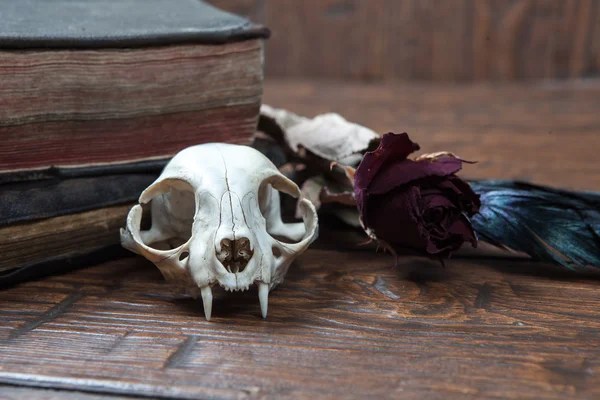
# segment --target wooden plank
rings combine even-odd
[[[344,397],[511,398],[593,398],[600,395],[600,320],[598,316],[600,280],[579,278],[569,273],[543,274],[543,267],[516,261],[453,260],[444,269],[437,262],[415,257],[401,258],[399,268],[393,268],[391,257],[380,254],[309,250],[295,265],[283,285],[271,294],[268,320],[261,320],[256,290],[237,294],[216,291],[212,322],[204,321],[201,304],[167,286],[154,266],[140,258],[125,259],[35,282],[31,282],[0,292],[0,359],[0,382],[65,389],[179,398]],[[52,308],[39,308],[39,293],[55,294]]]
[[[3,400],[20,400],[25,399],[48,400],[123,400],[140,398],[136,396],[128,396],[124,397],[120,396],[115,396],[100,394],[87,393],[76,391],[61,391],[49,389],[39,389],[35,388],[19,387],[0,385],[0,398]]]
[[[582,190],[600,190],[600,160],[597,155],[600,144],[600,82],[551,83],[523,85],[446,85],[403,83],[372,84],[368,85],[303,81],[292,82],[271,79],[266,82],[263,102],[272,106],[286,108],[299,114],[311,117],[320,113],[337,112],[350,120],[364,125],[380,133],[392,132],[407,132],[414,141],[420,144],[422,152],[451,151],[468,160],[479,161],[474,165],[465,166],[461,174],[467,178],[482,179],[521,179],[536,183]]]
[[[267,43],[267,77],[303,77],[369,81],[402,79],[406,80],[463,81],[486,80],[502,81],[582,77],[597,74],[600,55],[597,43],[600,0],[460,0],[446,1],[424,0],[256,0],[209,0],[215,6],[246,16],[271,28],[273,36]]]

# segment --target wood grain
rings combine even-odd
[[[600,148],[600,81],[554,83],[498,85],[468,85],[409,83],[365,84],[277,80],[271,79],[265,83],[264,103],[277,107],[286,108],[298,114],[310,117],[327,112],[337,112],[349,120],[366,126],[380,133],[393,132],[408,132],[412,140],[420,144],[422,153],[450,151],[467,160],[478,161],[473,165],[465,165],[461,175],[473,179],[512,179],[581,190],[600,190],[600,160],[597,155]]]
[[[600,280],[578,278],[569,274],[542,274],[543,268],[514,261],[450,261],[445,269],[439,263],[418,258],[405,257],[395,269],[389,255],[310,250],[294,265],[284,284],[271,294],[268,319],[261,320],[256,289],[242,293],[216,292],[212,322],[204,321],[201,304],[166,285],[153,265],[140,258],[130,258],[26,284],[0,292],[0,351],[2,363],[0,382],[103,393],[128,394],[175,398],[371,398],[594,398],[600,395],[599,298]]]
[[[24,399],[47,400],[117,400],[138,399],[141,397],[133,396],[116,396],[101,394],[93,394],[76,391],[67,391],[47,389],[42,389],[1,385],[0,386],[0,399],[5,400],[20,400]]]
[[[300,77],[346,79],[365,81],[393,80],[476,81],[484,80],[503,81],[583,77],[597,76],[600,69],[600,0],[368,0],[210,0],[218,7],[240,14],[267,25],[274,32],[267,44],[267,77]]]

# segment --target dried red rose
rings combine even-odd
[[[388,133],[382,137],[379,147],[375,151],[367,153],[356,170],[354,178],[354,191],[363,226],[372,236],[397,250],[406,248],[425,252],[440,257],[448,257],[466,241],[471,243],[473,247],[477,247],[477,238],[468,218],[478,211],[480,206],[479,196],[475,194],[467,183],[455,175],[462,167],[462,160],[442,153],[435,158],[421,158],[417,161],[406,158],[413,152],[419,150],[418,144],[412,142],[406,133],[398,134]]]

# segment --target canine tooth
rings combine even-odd
[[[261,313],[263,318],[266,318],[268,309],[268,303],[269,285],[266,283],[260,282],[258,287],[259,293],[259,300],[261,309]]]
[[[212,293],[210,286],[206,286],[201,289],[201,293],[204,307],[205,317],[207,321],[210,321],[212,309],[212,302],[213,298]]]

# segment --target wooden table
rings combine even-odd
[[[243,293],[215,293],[212,321],[205,322],[201,304],[165,285],[156,267],[140,257],[130,257],[0,290],[0,399],[122,399],[134,396],[183,399],[212,398],[495,398],[600,399],[600,274],[579,275],[516,258],[457,257],[443,266],[429,259],[403,256],[395,269],[389,254],[322,249],[331,243],[323,240],[294,264],[285,282],[271,294],[268,319],[261,319],[256,289]],[[464,176],[481,178],[517,178],[578,189],[600,189],[600,87],[597,83],[547,84],[532,86],[349,85],[323,82],[268,82],[264,102],[308,115],[333,110],[379,131],[408,131],[425,151],[450,150],[481,163],[465,168]]]

